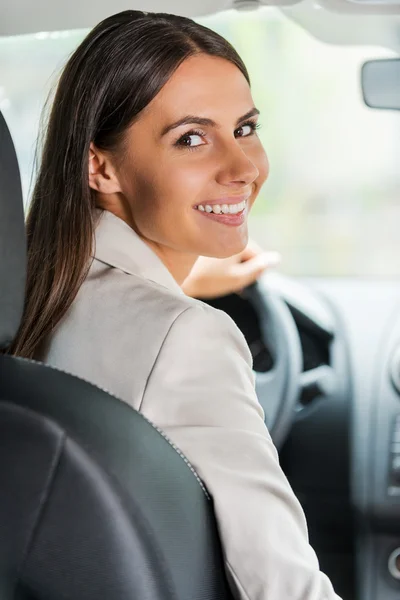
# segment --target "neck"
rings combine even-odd
[[[148,240],[144,239],[145,242],[157,255],[171,274],[180,287],[181,286],[190,273],[198,257],[197,255],[180,252],[164,246],[161,246]]]
[[[191,271],[198,257],[197,255],[178,251],[149,240],[142,236],[135,225],[131,210],[127,205],[120,202],[111,203],[108,198],[107,202],[102,201],[102,198],[98,198],[97,206],[112,213],[127,223],[139,236],[157,255],[171,274],[180,287]]]

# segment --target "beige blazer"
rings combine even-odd
[[[88,276],[66,316],[50,338],[43,360],[103,387],[142,413],[162,430],[183,452],[197,471],[212,496],[224,552],[227,574],[236,598],[243,600],[338,600],[327,577],[320,572],[316,556],[309,544],[304,514],[279,465],[277,453],[263,421],[263,412],[255,394],[251,356],[243,335],[227,315],[185,295],[161,261],[126,223],[105,211],[97,228],[95,257]]]

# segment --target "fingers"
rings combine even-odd
[[[276,267],[280,262],[281,258],[278,252],[262,252],[261,254],[257,254],[244,262],[239,263],[234,266],[234,274],[238,287],[243,288],[255,282],[266,269]]]
[[[281,263],[282,258],[280,253],[276,251],[270,251],[262,253],[265,254],[267,258],[266,259],[270,268],[273,268],[277,266]]]
[[[262,248],[256,244],[253,240],[249,240],[249,241],[246,247],[242,252],[237,255],[237,258],[241,261],[246,261],[260,254],[263,254],[264,252]]]

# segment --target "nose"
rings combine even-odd
[[[238,142],[234,140],[227,146],[226,144],[221,151],[221,158],[220,167],[217,174],[217,182],[224,186],[235,184],[248,185],[254,182],[259,177],[259,171],[257,167]]]

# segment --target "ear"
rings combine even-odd
[[[92,189],[104,194],[111,194],[121,192],[119,181],[110,157],[105,153],[99,150],[93,143],[90,144],[89,155],[89,159],[88,163],[89,167],[89,184]]]

